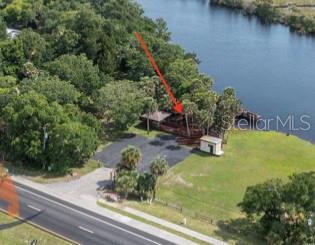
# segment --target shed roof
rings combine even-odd
[[[9,37],[9,38],[13,39],[14,38],[21,33],[21,31],[16,29],[8,28],[6,28],[6,32]]]
[[[164,120],[173,114],[162,111],[157,111],[153,113],[150,113],[149,115],[149,119],[153,121],[160,122]],[[145,114],[140,117],[146,119],[147,119],[147,114]]]
[[[206,135],[202,137],[201,140],[201,141],[205,141],[209,143],[212,143],[217,144],[222,143],[222,139],[220,138],[210,136]]]

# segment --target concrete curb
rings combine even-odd
[[[184,234],[191,237],[210,244],[217,245],[228,245],[228,243],[219,240],[189,229],[170,222],[156,217],[140,211],[132,208],[126,207],[119,207],[113,203],[110,203],[103,199],[99,199],[99,202],[117,209],[119,209],[130,214],[141,218],[146,220],[157,224],[170,229]]]

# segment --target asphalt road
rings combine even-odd
[[[109,245],[148,245],[152,244],[156,245],[160,244],[167,245],[172,243],[123,224],[118,222],[81,208],[48,195],[23,185],[15,183],[19,195],[20,205],[20,217],[72,240],[80,244],[95,245]],[[22,223],[18,221],[12,224],[1,224],[0,220],[0,231],[15,225]],[[7,203],[0,201],[0,209],[6,209]]]

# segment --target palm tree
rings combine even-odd
[[[150,170],[153,176],[155,176],[154,187],[153,195],[153,199],[155,199],[156,193],[156,192],[158,189],[158,177],[166,174],[168,169],[168,163],[164,156],[162,157],[158,155],[151,163],[150,168]]]
[[[153,195],[155,188],[155,184],[156,180],[155,176],[150,173],[145,173],[139,175],[137,186],[137,190],[140,197],[140,199],[142,202],[144,198],[149,198],[149,200],[152,200]]]
[[[209,129],[212,125],[214,120],[214,115],[216,108],[216,102],[217,98],[214,92],[210,91],[206,91],[208,92],[204,94],[203,102],[205,109],[207,112],[207,130],[206,134],[208,135],[209,133]]]
[[[190,139],[191,135],[189,124],[189,119],[190,117],[193,124],[193,117],[196,113],[198,109],[197,105],[193,102],[187,99],[183,100],[183,109],[185,116],[187,130],[187,134]]]
[[[168,163],[165,157],[161,157],[159,154],[151,163],[150,168],[151,173],[156,176],[161,176],[165,175],[168,169]]]
[[[122,167],[127,169],[130,170],[135,170],[138,165],[141,159],[141,154],[140,149],[134,146],[128,146],[128,147],[123,150],[122,149],[121,156],[121,163],[120,163]]]
[[[147,116],[147,134],[149,134],[150,130],[150,118],[149,120],[150,114],[151,114],[157,111],[158,110],[158,106],[156,100],[152,97],[146,97],[145,100],[145,109]]]
[[[124,194],[124,198],[126,199],[128,198],[128,194],[134,192],[136,188],[138,180],[138,174],[136,171],[132,171],[122,170],[117,174],[115,182],[115,190],[120,193],[122,193]]]

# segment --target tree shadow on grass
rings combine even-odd
[[[40,212],[39,212],[33,215],[26,218],[21,219],[17,219],[16,221],[9,223],[5,224],[1,224],[1,220],[0,223],[0,231],[13,228],[17,226],[21,225],[25,223],[27,223],[32,220],[38,216],[42,213],[44,212],[42,211]]]
[[[231,240],[235,241],[235,244],[240,245],[247,245],[245,244],[251,245],[249,244],[262,245],[267,243],[262,239],[264,238],[259,235],[259,230],[258,226],[250,221],[249,219],[245,218],[239,218],[237,219],[229,220],[225,221],[221,220],[217,222],[217,225],[219,229],[214,232],[219,238],[220,236],[222,240],[227,241],[227,242]]]

